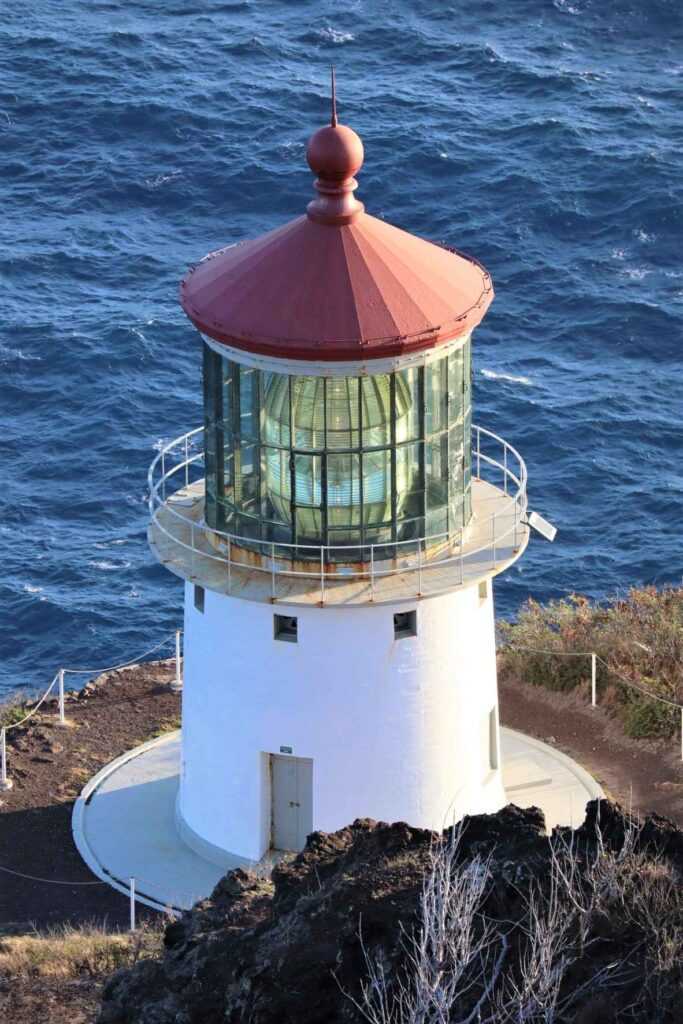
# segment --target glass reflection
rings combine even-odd
[[[236,364],[205,345],[204,372],[206,482],[206,516],[208,525],[253,539],[293,545],[356,545],[348,560],[369,557],[367,545],[458,532],[471,517],[470,484],[470,341],[467,337],[460,348],[418,367],[362,377],[326,377],[278,374]],[[316,552],[296,550],[293,558],[320,557]],[[345,551],[327,553],[330,560],[345,561]],[[278,554],[293,554],[283,548]]]

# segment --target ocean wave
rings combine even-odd
[[[344,31],[330,26],[326,26],[315,31],[314,35],[317,39],[337,45],[354,41],[355,37],[352,32]]]
[[[95,568],[104,571],[119,571],[127,569],[131,566],[131,561],[126,561],[117,563],[106,560],[92,560],[87,563],[91,568]]]
[[[30,353],[26,352],[22,349],[16,349],[0,343],[0,365],[4,365],[13,362],[32,362],[41,361],[42,357],[34,353]]]
[[[532,382],[530,378],[523,376],[517,376],[484,368],[480,370],[481,375],[488,379],[501,380],[508,382],[521,384],[527,386],[531,386]]]

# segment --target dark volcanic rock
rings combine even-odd
[[[366,949],[380,957],[389,977],[405,960],[405,936],[415,930],[425,874],[437,835],[402,823],[388,824],[361,819],[333,834],[312,833],[302,854],[275,867],[269,880],[239,869],[225,876],[211,896],[166,929],[164,957],[116,973],[107,983],[98,1024],[313,1024],[361,1021],[361,1016],[344,992],[357,996],[366,971],[359,931]],[[513,941],[524,942],[524,928],[510,927],[523,918],[530,883],[542,886],[550,873],[550,845],[539,810],[523,810],[510,805],[496,814],[467,818],[458,854],[459,863],[490,857],[490,880],[483,909],[489,920],[502,922]],[[651,818],[644,825],[646,841],[683,869],[681,834],[663,818]],[[606,845],[622,843],[627,820],[621,810],[602,801],[600,809],[601,839]],[[573,836],[584,852],[597,848],[597,804],[591,804],[584,824]],[[602,994],[588,991],[581,1009],[585,1023],[597,1019],[607,1004]],[[614,937],[610,935],[606,946],[605,957],[615,958]],[[569,830],[556,830],[556,839],[568,838]],[[597,943],[593,956],[603,955]]]

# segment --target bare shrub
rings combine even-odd
[[[567,1024],[603,995],[614,1020],[672,1020],[679,993],[683,990],[683,898],[679,879],[668,862],[639,849],[639,828],[631,821],[620,850],[607,849],[598,828],[597,840],[579,849],[576,832],[569,839],[560,831],[548,840],[547,869],[518,890],[518,911],[505,921],[487,911],[489,894],[498,877],[491,856],[466,859],[462,853],[462,827],[434,843],[421,894],[418,919],[414,930],[399,937],[400,956],[395,960],[383,949],[368,950],[360,934],[366,975],[357,998],[345,993],[369,1024]],[[627,993],[638,992],[635,1002]]]

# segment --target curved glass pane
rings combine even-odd
[[[370,544],[388,545],[374,553],[377,559],[393,557],[396,542],[459,532],[471,517],[470,394],[470,338],[458,350],[426,364],[391,373],[350,377],[321,377],[280,374],[239,365],[204,346],[204,380],[206,484],[206,520],[211,527],[249,538],[248,545],[267,554],[274,543],[281,557],[320,558],[314,547],[335,547],[324,556],[331,561],[368,559]]]

